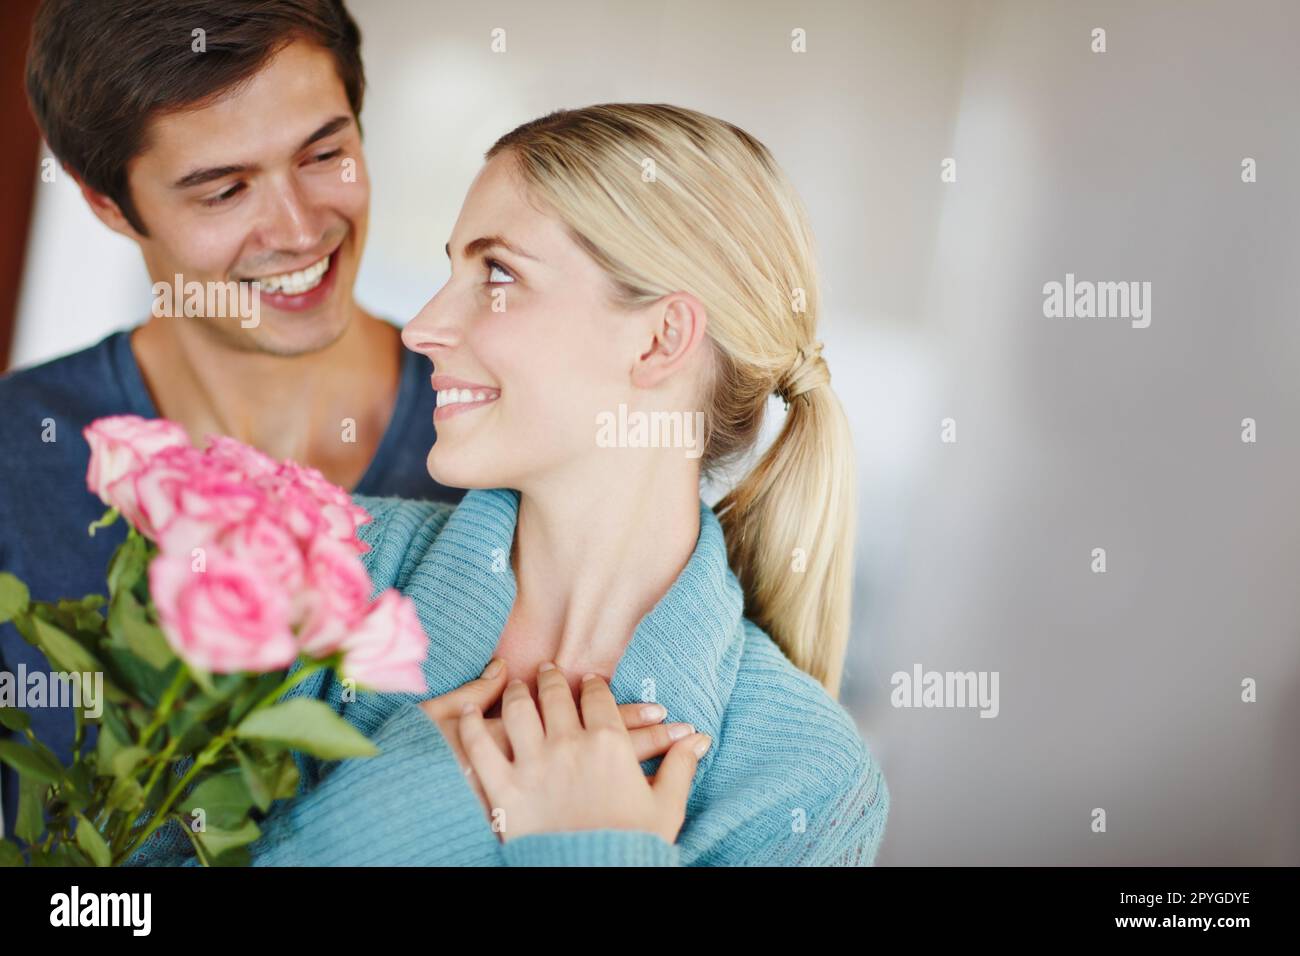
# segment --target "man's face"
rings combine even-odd
[[[136,236],[152,280],[174,286],[177,273],[183,284],[258,280],[262,283],[258,324],[243,323],[233,307],[227,316],[161,319],[199,324],[213,339],[235,349],[290,356],[322,349],[343,334],[354,312],[353,290],[368,223],[369,184],[357,124],[329,52],[299,40],[285,47],[246,83],[203,108],[158,117],[150,124],[145,147],[128,168],[132,198],[149,237]]]

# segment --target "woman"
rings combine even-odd
[[[887,816],[889,791],[848,714],[835,702],[848,632],[854,493],[849,433],[815,337],[818,303],[810,233],[793,191],[765,148],[736,126],[670,106],[616,104],[559,112],[517,128],[492,146],[447,244],[453,276],[403,332],[405,345],[432,358],[439,435],[427,463],[438,482],[473,489],[459,507],[384,499],[363,501],[376,520],[362,530],[376,587],[396,586],[415,600],[431,644],[425,671],[434,701],[363,693],[306,681],[299,690],[326,699],[373,738],[382,755],[329,768],[302,760],[305,794],[274,809],[252,849],[256,863],[519,863],[852,864],[872,862]],[[713,510],[699,498],[700,477],[739,461],[753,448],[772,393],[787,402],[786,420],[772,447]],[[688,734],[674,742],[650,737],[638,701],[657,701]],[[650,761],[671,745],[653,781]]]

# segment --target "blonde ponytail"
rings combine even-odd
[[[714,362],[706,408],[705,470],[712,471],[744,455],[756,443],[769,397],[775,392],[787,401],[787,416],[778,437],[750,472],[715,508],[726,535],[730,562],[744,589],[747,615],[772,636],[792,662],[838,694],[849,625],[855,512],[854,469],[849,429],[815,337],[819,301],[810,229],[794,191],[765,147],[740,128],[692,110],[657,104],[607,104],[555,113],[525,124],[500,139],[486,156],[510,151],[529,191],[553,211],[609,277],[621,303],[634,308],[676,291],[689,291],[705,305]]]
[[[824,381],[797,392],[783,382],[776,390],[787,402],[787,414],[779,435],[751,471],[714,507],[727,538],[730,564],[743,585],[747,615],[773,637],[791,661],[821,682],[833,695],[838,693],[849,630],[856,503],[854,466],[848,424],[837,398],[829,389],[829,374],[818,356],[814,373]]]

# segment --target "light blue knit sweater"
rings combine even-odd
[[[325,700],[374,741],[381,755],[326,764],[300,755],[300,795],[275,805],[261,825],[263,836],[250,847],[256,865],[867,865],[873,862],[887,820],[889,797],[885,781],[849,715],[816,681],[793,666],[766,633],[744,618],[741,588],[728,566],[722,528],[702,501],[697,547],[677,581],[637,628],[610,684],[618,701],[657,701],[667,708],[669,720],[690,722],[715,741],[697,769],[682,829],[674,846],[653,834],[606,830],[528,835],[501,844],[443,736],[409,695],[362,693],[348,703],[334,678],[315,674],[293,691]],[[365,558],[377,590],[395,586],[414,599],[431,647],[424,668],[431,696],[442,694],[478,676],[491,658],[515,599],[515,582],[509,561],[518,509],[517,492],[471,491],[459,506],[391,499],[357,498],[376,519],[360,531],[372,549]],[[135,865],[193,864],[189,841],[174,824],[161,829],[130,861]]]

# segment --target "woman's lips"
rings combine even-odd
[[[492,387],[474,383],[448,376],[435,374],[430,379],[437,396],[437,405],[433,417],[434,421],[438,422],[493,403],[500,395],[500,390]]]

